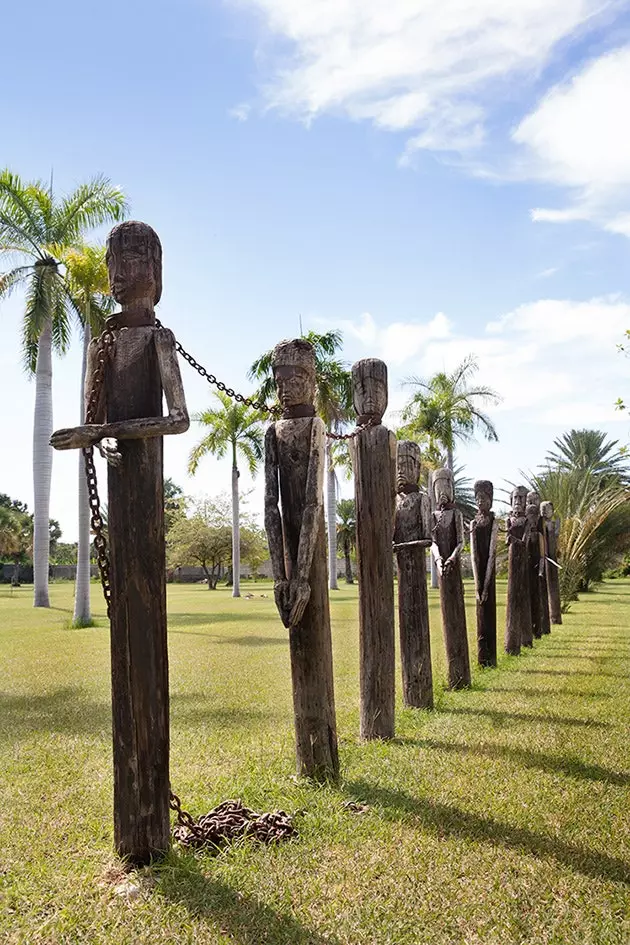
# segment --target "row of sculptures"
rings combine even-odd
[[[380,359],[363,359],[352,366],[353,398],[357,419],[357,434],[350,440],[355,487],[360,648],[360,737],[366,739],[394,737],[395,646],[393,550],[397,557],[399,626],[404,705],[426,709],[434,706],[426,574],[426,548],[430,549],[437,565],[449,688],[456,689],[470,685],[471,677],[461,563],[464,534],[463,515],[455,504],[453,473],[447,468],[433,473],[433,502],[419,489],[421,449],[413,441],[400,441],[381,423],[388,402],[387,367]],[[298,770],[311,778],[338,774],[331,637],[324,524],[323,485],[325,465],[325,427],[315,413],[315,363],[312,345],[302,338],[279,343],[273,351],[272,366],[283,417],[270,425],[266,434],[265,522],[273,571],[275,600],[282,621],[289,630]],[[519,485],[513,490],[507,523],[508,587],[505,650],[515,655],[561,620],[556,551],[559,525],[550,502],[541,503],[539,494]],[[496,555],[499,521],[492,511],[493,483],[482,479],[473,486],[478,512],[470,524],[470,546],[476,598],[478,664],[487,668],[497,664]]]

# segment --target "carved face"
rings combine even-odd
[[[372,416],[380,421],[387,408],[388,398],[387,375],[385,365],[380,362],[381,370],[357,369],[357,365],[352,370],[353,390],[353,400],[354,408],[358,416]]]
[[[274,368],[274,377],[279,401],[283,409],[300,405],[313,405],[315,394],[315,375],[302,365],[283,365]]]
[[[406,488],[417,487],[420,476],[420,450],[414,442],[399,442],[397,446],[397,492],[403,492]]]
[[[482,513],[487,515],[490,511],[492,507],[492,498],[486,491],[477,490],[475,493],[475,500],[479,511]]]
[[[537,506],[535,507],[540,508],[541,502],[540,494],[536,491],[531,491],[527,493],[527,504],[531,504]]]
[[[127,227],[123,225],[114,231],[108,242],[106,258],[112,295],[120,305],[128,305],[134,302],[148,299],[157,304],[161,294],[161,268],[160,264],[161,252],[157,238],[150,229]]]
[[[452,503],[454,500],[454,491],[452,478],[443,475],[434,479],[433,487],[436,505],[440,508]]]
[[[528,502],[526,506],[525,514],[532,527],[537,527],[540,515],[539,507],[537,504]]]
[[[552,519],[554,511],[553,504],[551,501],[546,501],[541,503],[540,507],[540,511],[543,517],[548,521]]]
[[[514,515],[519,517],[524,515],[526,506],[526,493],[518,491],[512,492],[511,501],[512,511]]]

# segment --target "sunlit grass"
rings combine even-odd
[[[389,743],[358,744],[358,641],[356,587],[342,587],[332,598],[337,714],[343,780],[338,788],[319,788],[294,779],[292,714],[287,638],[275,610],[269,584],[244,585],[255,598],[234,600],[226,588],[210,594],[203,586],[169,586],[169,638],[171,697],[171,779],[186,806],[198,815],[226,797],[240,797],[253,808],[298,810],[299,840],[273,849],[241,844],[217,857],[171,855],[161,868],[131,875],[140,895],[129,900],[115,891],[122,878],[112,854],[109,644],[103,605],[93,586],[97,627],[72,630],[72,585],[51,586],[51,610],[32,609],[31,588],[0,588],[0,943],[121,943],[334,943],[351,945],[439,943],[621,945],[630,941],[630,759],[628,746],[630,638],[630,582],[620,580],[584,597],[551,636],[520,657],[503,657],[497,670],[475,671],[472,690],[452,694],[441,689],[445,670],[436,592],[430,592],[436,705],[433,713],[398,709],[396,739]],[[370,805],[365,813],[353,813],[342,806],[350,797]],[[468,588],[469,630],[474,654],[472,595]],[[503,625],[504,589],[501,585],[499,625]]]

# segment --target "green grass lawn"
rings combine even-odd
[[[398,687],[397,738],[389,743],[358,744],[358,640],[356,587],[334,592],[332,608],[337,714],[342,772],[339,788],[320,788],[295,779],[287,634],[276,615],[269,584],[244,585],[258,596],[234,601],[225,588],[211,594],[202,586],[169,586],[169,640],[171,687],[172,786],[195,815],[235,796],[254,808],[300,810],[298,840],[271,849],[244,842],[217,856],[171,854],[161,867],[131,875],[139,895],[120,896],[121,873],[113,858],[108,633],[98,586],[92,588],[98,623],[95,629],[70,630],[72,585],[52,585],[50,611],[32,609],[30,588],[0,591],[0,943],[38,945],[168,943],[415,945],[421,943],[626,945],[630,940],[630,631],[630,581],[616,581],[584,596],[553,634],[520,657],[503,657],[497,670],[475,671],[472,690],[449,694],[442,689],[445,672],[437,593],[430,591],[436,707],[431,713],[402,709]],[[350,798],[370,805],[365,813],[353,813],[342,806]],[[469,631],[474,629],[472,592],[467,588]],[[499,626],[504,622],[505,586],[501,584]]]

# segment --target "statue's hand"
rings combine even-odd
[[[96,445],[102,457],[107,461],[108,465],[115,467],[119,467],[122,457],[120,452],[119,452],[117,439],[113,437],[103,437]]]
[[[295,627],[301,620],[311,595],[311,588],[309,583],[305,581],[292,581],[290,587],[290,601],[291,607],[289,621],[289,627]]]
[[[289,606],[289,583],[286,579],[274,582],[274,596],[276,605],[283,624],[287,629],[290,627],[289,618],[290,611]]]
[[[99,425],[83,425],[78,427],[61,429],[57,431],[51,436],[50,443],[56,450],[64,450],[82,448],[86,448],[92,445],[100,439],[102,427]]]

